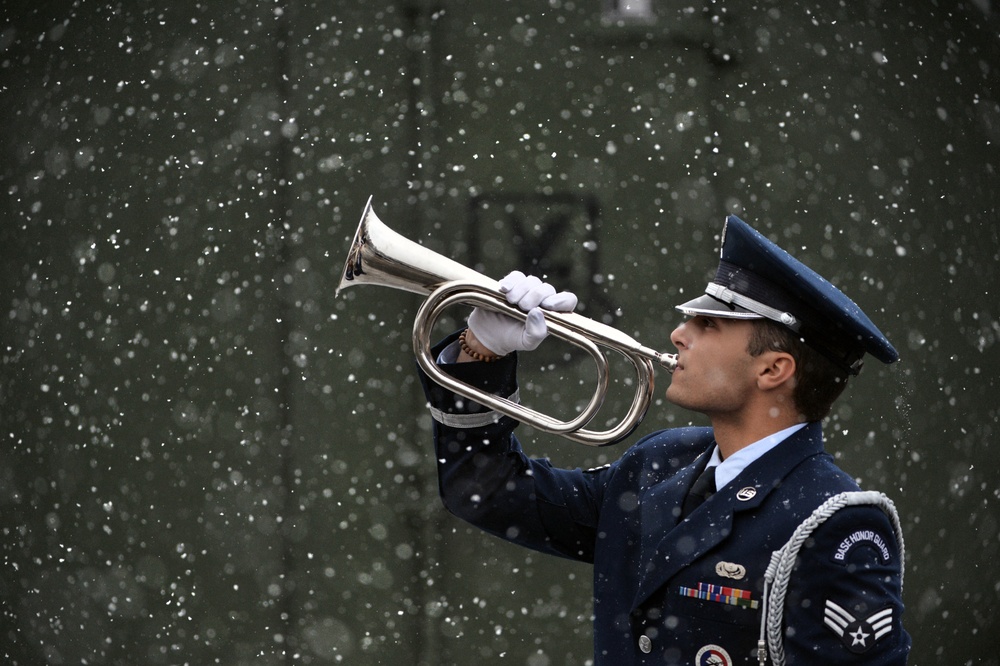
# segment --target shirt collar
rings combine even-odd
[[[747,446],[734,453],[723,461],[718,445],[715,446],[711,457],[707,463],[707,467],[716,466],[716,488],[720,489],[737,477],[745,468],[786,439],[804,427],[807,423],[800,423],[770,435]]]

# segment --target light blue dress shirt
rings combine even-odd
[[[772,434],[741,449],[724,460],[723,461],[717,444],[706,467],[716,466],[716,489],[721,489],[739,475],[745,468],[793,434],[805,426],[805,423],[800,423]]]

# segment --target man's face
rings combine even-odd
[[[671,382],[666,392],[667,399],[677,405],[710,416],[732,414],[744,408],[750,395],[756,388],[755,360],[747,351],[750,332],[753,325],[750,321],[699,315],[686,320],[671,333],[671,341],[678,350],[678,365],[671,377]]]

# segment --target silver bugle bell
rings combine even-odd
[[[412,339],[418,364],[436,383],[462,396],[533,427],[590,446],[603,446],[619,442],[633,432],[647,412],[652,397],[654,361],[671,373],[676,366],[676,356],[645,347],[629,336],[610,326],[575,313],[543,311],[550,333],[589,352],[597,367],[597,388],[586,407],[573,420],[561,421],[502,397],[490,394],[458,380],[440,370],[431,354],[430,336],[434,325],[444,310],[457,304],[480,306],[524,321],[528,314],[507,302],[496,281],[403,237],[384,224],[373,211],[371,196],[366,205],[349,251],[337,293],[349,286],[368,284],[390,287],[426,296],[415,315]],[[608,361],[598,344],[621,354],[629,360],[637,373],[636,389],[632,403],[625,417],[614,427],[601,432],[584,429],[602,405],[606,396],[609,378]]]

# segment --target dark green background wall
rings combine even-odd
[[[997,429],[999,79],[998,19],[984,2],[940,8],[926,3],[657,3],[651,23],[603,22],[601,0],[530,2],[7,2],[0,11],[0,178],[5,196],[0,231],[3,275],[0,496],[0,639],[5,662],[21,664],[583,664],[590,657],[590,568],[535,555],[485,537],[446,515],[437,500],[429,428],[408,345],[417,297],[371,286],[334,296],[347,245],[369,194],[383,220],[407,236],[494,275],[519,262],[508,218],[494,207],[480,230],[469,227],[473,198],[575,195],[599,202],[600,217],[561,243],[571,269],[596,259],[595,276],[573,274],[569,286],[587,295],[587,312],[667,351],[677,301],[701,290],[711,272],[725,213],[739,214],[841,286],[871,314],[901,350],[903,362],[887,369],[871,361],[826,425],[830,449],[848,471],[896,500],[909,541],[905,595],[916,664],[999,664],[994,638],[1000,621]],[[570,409],[590,369],[567,365],[548,342],[526,368],[526,396]],[[623,449],[588,449],[523,430],[526,447],[566,465],[599,465]],[[641,431],[699,420],[658,400]],[[549,210],[522,202],[517,211]]]

